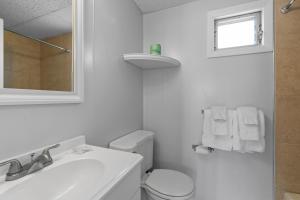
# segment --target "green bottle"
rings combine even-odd
[[[150,50],[150,54],[153,55],[161,55],[161,45],[159,44],[153,44],[152,46],[151,44]]]

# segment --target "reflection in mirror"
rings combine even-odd
[[[4,70],[4,88],[39,90],[64,91],[73,91],[73,83],[72,30],[72,0],[16,0],[0,0],[0,16],[4,21]]]

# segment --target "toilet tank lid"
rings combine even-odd
[[[134,152],[136,148],[138,145],[139,144],[148,139],[153,138],[154,134],[153,132],[149,131],[141,130],[137,130],[137,131],[130,133],[122,137],[111,142],[109,145],[110,148],[125,151],[130,152]]]

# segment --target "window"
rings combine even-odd
[[[229,56],[246,54],[268,52],[273,51],[273,0],[262,0],[227,8],[208,12],[208,23],[207,46],[207,53],[208,57],[212,57]]]
[[[247,46],[253,46],[262,44],[263,33],[262,29],[261,16],[261,12],[254,13],[232,17],[221,19],[215,20],[215,50],[222,49],[238,47]]]

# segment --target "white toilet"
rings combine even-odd
[[[154,132],[139,130],[122,137],[110,143],[110,148],[134,153],[138,153],[142,155],[144,159],[142,163],[142,186],[145,190],[149,200],[188,200],[192,198],[194,190],[194,184],[192,179],[188,176],[180,172],[174,170],[160,169],[155,169],[151,172],[148,171],[153,167],[153,142]]]

